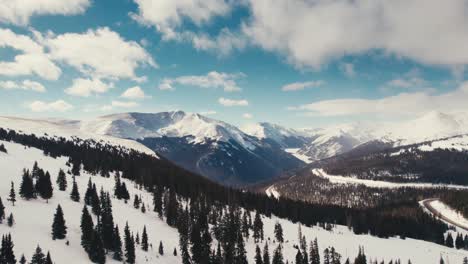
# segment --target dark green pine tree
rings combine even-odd
[[[193,263],[197,264],[201,264],[203,260],[203,258],[202,254],[203,250],[201,234],[200,226],[199,226],[198,222],[194,222],[192,226],[190,236],[190,240],[192,257]]]
[[[256,247],[255,260],[255,264],[263,264],[263,258],[262,260],[261,250],[259,246],[257,244]]]
[[[282,247],[280,243],[276,249],[275,249],[272,260],[272,264],[284,264],[284,261],[282,251]]]
[[[281,224],[278,222],[275,223],[274,232],[276,240],[280,243],[283,243],[284,241],[283,234],[283,230]]]
[[[114,253],[113,255],[113,259],[116,260],[120,261],[123,260],[122,249],[122,243],[118,226],[116,225],[114,229],[114,242],[113,249]]]
[[[52,227],[52,239],[54,240],[59,239],[63,239],[65,238],[67,233],[67,229],[64,217],[63,211],[60,205],[60,203],[57,207],[56,212],[54,216]]]
[[[158,251],[161,256],[165,255],[164,254],[164,249],[162,241],[160,241],[159,247]]]
[[[14,220],[13,212],[12,214],[11,212],[7,219],[7,223],[9,227],[12,227],[13,226],[15,221]]]
[[[36,198],[33,181],[32,177],[29,172],[28,170],[23,170],[22,183],[21,181],[20,189],[19,193],[21,197],[27,200]]]
[[[189,234],[189,214],[187,208],[183,209],[181,209],[181,211],[179,219],[177,229],[178,227],[179,237],[179,245],[181,253],[182,263],[183,264],[190,264],[190,256],[188,248]]]
[[[126,262],[130,264],[134,264],[135,262],[135,243],[133,238],[131,235],[128,224],[127,222],[124,232],[125,239],[124,237],[125,243],[125,252]]]
[[[88,181],[87,188],[84,197],[84,201],[86,205],[91,206],[92,202],[93,189],[93,185],[90,177]]]
[[[115,227],[113,219],[111,199],[109,194],[101,190],[100,199],[101,197],[101,206],[100,225],[100,229],[101,235],[105,249],[109,250],[113,250],[114,229]]]
[[[146,213],[146,208],[144,203],[142,203],[141,207],[141,211],[143,214]]]
[[[14,249],[14,245],[12,241],[11,236],[9,233],[8,235],[6,235],[2,236],[1,248],[0,253],[0,263],[5,264],[14,264],[16,263],[16,259],[15,257],[13,247]]]
[[[357,264],[366,264],[367,262],[367,258],[365,254],[364,249],[363,247],[359,247],[358,255],[355,259],[354,263]]]
[[[455,245],[456,249],[460,249],[464,247],[464,243],[463,236],[459,233],[458,232],[455,240]]]
[[[38,245],[31,259],[31,263],[29,264],[44,264],[46,258],[39,245]]]
[[[140,207],[140,200],[137,194],[135,194],[134,199],[134,207],[135,209],[139,209]]]
[[[122,182],[121,191],[121,196],[124,201],[125,199],[125,204],[130,199],[130,195],[126,186],[126,183],[124,182]]]
[[[101,201],[102,197],[100,198],[97,192],[97,189],[95,184],[93,184],[91,190],[91,203],[92,211],[96,216],[100,216],[102,207]]]
[[[323,253],[323,256],[324,260],[323,264],[331,264],[330,253],[330,252],[329,248],[326,248]],[[355,264],[360,264],[357,262],[355,262]],[[364,264],[363,262],[362,264]]]
[[[65,172],[61,169],[60,169],[58,174],[56,182],[60,191],[65,191],[67,187],[67,181]]]
[[[0,199],[0,224],[2,223],[5,218],[5,208],[2,201],[1,196]]]
[[[452,247],[454,247],[454,243],[453,238],[450,232],[447,235],[445,242],[445,245],[448,247],[454,248]]]
[[[44,174],[41,173],[36,183],[36,190],[42,198],[46,200],[48,203],[48,201],[53,195],[53,189],[49,172],[48,171]]]
[[[115,178],[114,195],[118,200],[122,199],[122,185],[120,175],[119,173],[116,173],[114,178]]]
[[[253,225],[253,237],[256,243],[260,241],[261,240],[263,241],[264,238],[263,233],[263,222],[260,215],[257,210],[255,217]]]
[[[168,200],[166,205],[165,203],[166,217],[166,221],[168,225],[175,227],[177,223],[177,215],[179,207],[179,205],[175,191],[171,188],[169,191],[169,195]]]
[[[268,243],[266,242],[264,247],[263,254],[263,264],[270,264],[270,259],[269,250]]]
[[[145,225],[142,233],[141,243],[141,247],[143,251],[148,251],[148,237],[146,229],[146,227]]]
[[[177,256],[177,250],[175,247],[173,251],[173,256]]]
[[[79,202],[80,200],[80,195],[77,184],[75,178],[76,177],[73,177],[73,181],[72,190],[70,196],[71,200],[76,201],[74,202]]]
[[[248,218],[247,214],[250,212],[244,211],[242,219],[242,225],[241,227],[243,236],[248,240],[250,233],[249,235],[250,228],[249,221],[248,223]]]
[[[248,264],[246,253],[245,245],[243,239],[242,234],[240,230],[238,230],[237,246],[236,251],[235,263],[238,264]]]
[[[23,254],[20,259],[19,263],[22,264],[26,264],[27,262],[26,258],[25,258],[24,254]]]
[[[16,200],[16,193],[14,188],[14,184],[15,183],[11,182],[11,187],[8,200],[9,201],[11,202],[14,207]]]
[[[90,250],[88,250],[88,255],[91,261],[94,263],[104,264],[106,261],[106,255],[101,237],[98,231],[94,230],[90,246]]]
[[[157,212],[159,217],[162,218],[163,214],[163,210],[162,195],[163,192],[160,190],[163,188],[155,186],[154,188],[153,195],[153,211]]]
[[[53,264],[53,263],[50,253],[51,252],[47,252],[46,258],[44,264]]]
[[[295,262],[296,260],[295,264],[304,264],[303,261],[303,257],[300,250],[298,248],[297,253],[295,257]]]
[[[310,250],[310,264],[320,264],[320,250],[319,250],[317,238],[315,238],[315,239],[312,243],[311,241]]]
[[[83,208],[82,212],[81,223],[80,228],[81,226],[81,244],[87,253],[88,252],[89,252],[91,248],[91,242],[93,238],[94,232],[94,225],[93,220],[86,206],[86,204]]]

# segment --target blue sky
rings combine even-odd
[[[450,2],[413,0],[409,1],[254,0],[127,0],[119,1],[76,0],[36,1],[27,5],[19,0],[0,3],[0,114],[33,117],[89,118],[112,113],[132,111],[153,112],[179,109],[191,112],[198,112],[238,125],[260,121],[272,122],[292,127],[312,127],[358,120],[387,120],[411,118],[433,110],[448,112],[465,111],[468,98],[468,86],[465,82],[465,66],[468,61],[468,26],[468,12],[467,1],[455,0]]]

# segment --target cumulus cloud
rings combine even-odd
[[[0,81],[0,89],[11,90],[19,89],[20,90],[29,90],[37,92],[44,92],[47,90],[46,89],[41,83],[29,80],[23,80],[22,82],[8,81]]]
[[[139,104],[135,102],[131,101],[119,101],[115,100],[110,103],[112,104],[102,106],[100,109],[102,111],[108,111],[112,110],[116,108],[133,108],[139,106]]]
[[[65,1],[61,0],[8,0],[0,2],[0,22],[9,23],[19,25],[27,25],[32,16],[45,15],[74,15],[84,13],[85,11],[91,4],[89,0],[69,0]]]
[[[142,89],[138,86],[134,86],[134,87],[129,88],[123,93],[122,93],[121,97],[128,99],[143,99],[147,97]]]
[[[63,100],[58,100],[53,102],[35,101],[26,106],[34,112],[53,112],[51,111],[58,112],[64,112],[73,109],[72,105]]]
[[[351,98],[328,100],[320,101],[308,104],[290,107],[288,109],[302,112],[309,115],[318,116],[356,116],[369,114],[390,117],[413,116],[422,114],[429,111],[436,110],[448,112],[463,111],[467,111],[468,89],[468,82],[464,82],[458,89],[442,94],[432,94],[429,92],[423,92],[403,93],[393,96],[386,97],[378,99],[365,99]]]
[[[61,74],[61,70],[50,58],[44,51],[44,48],[39,43],[28,36],[15,33],[9,29],[4,29],[0,28],[0,48],[7,47],[14,49],[21,53],[14,57],[12,61],[6,61],[0,60],[0,75],[13,76],[36,75],[44,79],[51,80],[57,80]]]
[[[137,80],[142,77],[136,76],[135,71],[139,66],[146,65],[157,67],[157,65],[150,55],[141,45],[134,41],[128,41],[122,38],[118,33],[113,31],[105,27],[94,30],[89,30],[84,33],[66,33],[61,35],[49,37],[45,39],[45,44],[50,50],[51,57],[55,60],[59,60],[68,64],[85,74],[100,78],[110,78],[114,79],[125,78],[133,78]]]
[[[247,106],[249,105],[248,101],[244,99],[238,100],[223,98],[223,97],[218,99],[219,104],[220,104],[227,107],[238,106]]]
[[[67,94],[75,96],[88,97],[94,94],[101,94],[107,92],[111,88],[113,88],[113,83],[108,83],[104,82],[97,78],[90,79],[84,78],[78,78],[74,79],[72,85],[65,90]]]
[[[447,66],[468,64],[468,27],[464,26],[468,23],[467,7],[465,0],[441,1],[437,0],[351,1],[318,0],[314,1],[300,0],[296,1],[284,0],[250,0],[249,4],[252,16],[244,26],[243,30],[255,44],[267,50],[281,53],[292,63],[298,67],[320,68],[324,64],[347,55],[357,55],[378,49],[385,53],[407,58],[426,64]]]
[[[307,88],[312,88],[322,86],[325,82],[321,80],[317,80],[319,81],[298,82],[297,82],[285,85],[280,89],[283,91],[296,91],[303,90]]]
[[[252,119],[253,117],[253,115],[249,113],[245,113],[241,116],[243,116],[243,118],[248,119]]]
[[[215,89],[220,88],[227,92],[231,92],[240,91],[241,89],[236,82],[236,78],[237,79],[244,76],[242,73],[232,74],[214,71],[212,71],[205,75],[197,75],[181,76],[173,79],[167,78],[163,79],[159,86],[159,90],[175,90],[174,84],[177,84],[189,86],[194,86],[202,88],[211,88]]]

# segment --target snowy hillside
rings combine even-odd
[[[260,123],[257,123],[245,125],[242,129],[245,133],[260,139],[265,139],[274,141],[278,144],[283,148],[287,149],[294,148],[300,148],[305,144],[310,141],[309,136],[304,132],[288,128],[275,124],[264,122]]]
[[[42,151],[11,142],[0,141],[5,146],[7,153],[0,152],[0,166],[2,173],[0,180],[0,194],[5,205],[7,214],[13,213],[16,222],[12,227],[8,227],[5,222],[0,225],[0,234],[11,233],[15,245],[14,249],[18,260],[23,252],[28,260],[38,243],[45,252],[50,250],[54,263],[68,263],[73,264],[89,263],[88,258],[80,244],[80,218],[83,205],[83,200],[79,203],[72,201],[69,196],[70,187],[64,192],[58,190],[54,183],[54,196],[47,202],[41,199],[26,201],[19,197],[14,207],[7,200],[11,180],[18,189],[23,168],[31,168],[35,160],[44,169],[50,172],[54,182],[59,169],[67,169],[67,158],[63,157],[55,159],[44,155]],[[448,263],[462,263],[462,258],[467,255],[465,251],[452,249],[431,243],[410,239],[401,239],[395,238],[383,239],[366,235],[355,235],[344,226],[338,226],[331,231],[316,227],[302,227],[302,232],[309,242],[317,237],[321,251],[328,246],[333,246],[343,256],[343,261],[348,257],[353,259],[357,254],[359,244],[364,246],[368,259],[384,259],[388,262],[392,258],[400,258],[404,264],[409,257],[413,263],[435,263],[442,256]],[[146,226],[150,242],[154,247],[147,252],[137,249],[136,253],[137,259],[136,263],[161,263],[174,264],[181,263],[181,258],[172,256],[173,249],[178,246],[178,237],[177,230],[168,226],[164,221],[160,220],[154,212],[148,210],[145,214],[120,200],[112,198],[115,223],[122,229],[127,221],[132,231],[141,231]],[[279,220],[284,230],[285,242],[283,246],[285,258],[289,263],[293,262],[297,251],[293,246],[298,244],[297,237],[297,224],[274,217],[270,219],[264,217],[265,236],[269,238],[270,256],[277,245],[273,238],[274,223]],[[53,215],[58,204],[63,207],[68,232],[66,240],[51,240],[51,227]],[[75,177],[83,197],[89,177],[96,184],[98,189],[102,188],[107,191],[112,191],[114,184],[114,179],[90,175],[82,170],[81,176]],[[140,194],[145,204],[151,205],[152,195],[146,192],[135,188],[130,181],[125,180],[131,195]],[[246,243],[247,254],[249,263],[254,263],[255,243],[250,238]],[[157,251],[158,242],[163,240],[165,252],[164,256],[160,256]],[[108,256],[107,263],[117,263]],[[71,176],[67,175],[68,181],[71,182]],[[69,239],[70,245],[64,243]]]

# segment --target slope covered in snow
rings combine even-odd
[[[304,132],[288,128],[275,124],[264,122],[260,123],[257,123],[245,125],[242,129],[245,133],[260,139],[266,140],[270,140],[277,143],[283,148],[299,148],[301,147],[310,140],[308,135]]]
[[[4,144],[8,153],[0,152],[0,166],[2,173],[0,180],[0,195],[3,199],[8,215],[11,211],[15,217],[15,223],[14,227],[8,227],[6,223],[0,224],[0,234],[11,233],[15,245],[14,249],[17,257],[24,253],[28,260],[38,243],[46,251],[50,252],[55,263],[65,263],[74,264],[89,263],[88,258],[80,244],[80,218],[83,205],[83,200],[79,203],[74,202],[69,198],[70,187],[64,193],[55,188],[53,197],[48,203],[41,199],[26,201],[19,197],[15,207],[6,201],[9,192],[11,180],[18,188],[23,168],[30,168],[35,160],[44,169],[50,172],[54,181],[60,167],[66,169],[67,157],[61,157],[56,159],[44,155],[42,151],[34,148],[28,148],[16,143],[1,141],[0,144]],[[337,226],[331,231],[316,227],[302,227],[302,232],[308,242],[317,237],[321,253],[326,246],[333,246],[343,257],[342,261],[348,257],[355,259],[359,245],[363,245],[368,259],[388,260],[398,258],[405,264],[410,257],[412,263],[434,263],[442,256],[449,263],[461,263],[467,252],[418,240],[393,238],[385,239],[375,237],[368,235],[356,235],[343,226]],[[141,232],[144,225],[147,229],[150,242],[154,247],[147,252],[136,249],[137,263],[151,263],[174,264],[181,263],[180,257],[175,257],[171,254],[174,247],[178,247],[178,235],[176,229],[169,227],[150,210],[143,214],[130,204],[126,204],[122,201],[112,198],[114,220],[122,230],[127,220],[132,230]],[[298,244],[297,235],[298,224],[274,217],[264,219],[265,237],[269,238],[270,257],[278,244],[273,239],[274,224],[278,221],[283,227],[285,239],[283,250],[286,260],[293,263],[297,251],[294,246]],[[68,229],[67,240],[54,240],[51,239],[51,227],[53,215],[58,204],[62,205]],[[111,192],[114,185],[114,179],[90,175],[82,170],[81,176],[75,177],[82,195],[83,195],[89,177],[98,187]],[[138,189],[129,181],[125,180],[131,195],[140,194],[145,204],[150,205],[152,197],[150,193]],[[255,244],[252,238],[245,243],[249,263],[254,263]],[[157,246],[162,239],[166,255],[160,256],[157,252]],[[114,261],[107,257],[107,263],[119,263]],[[65,241],[70,240],[70,245],[66,246]],[[71,182],[71,177],[67,175],[68,181]]]

